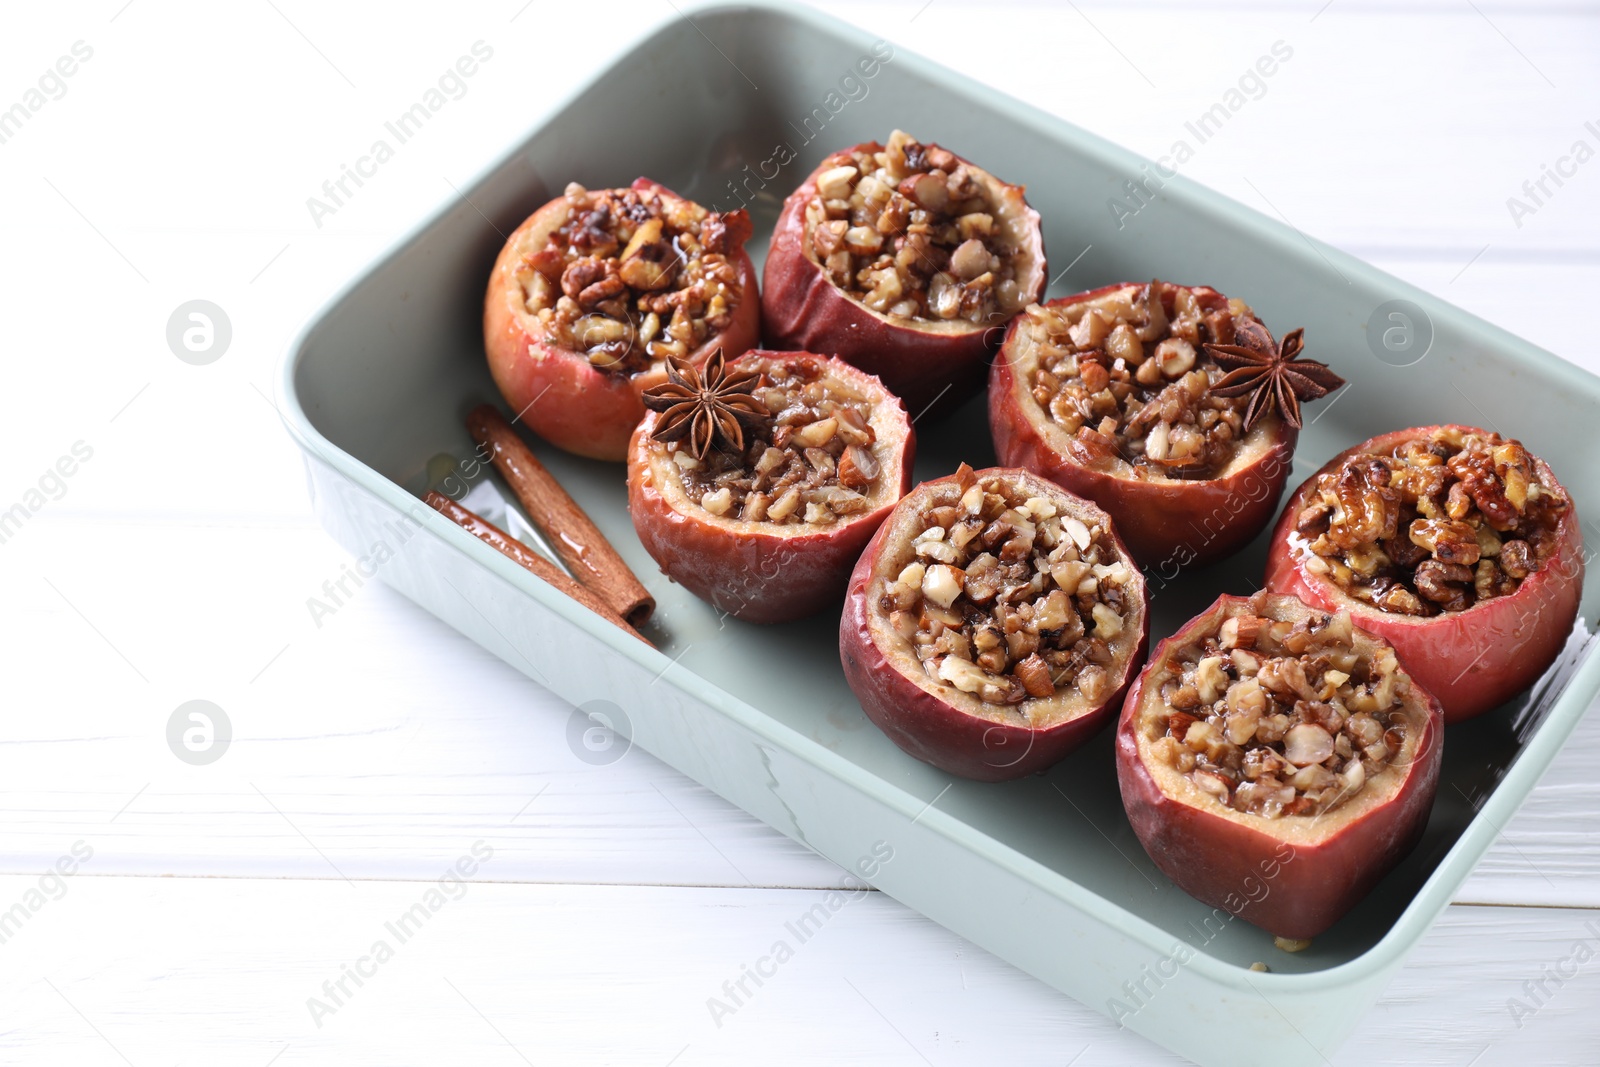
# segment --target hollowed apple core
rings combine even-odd
[[[995,722],[1040,729],[1065,721],[1103,703],[1120,684],[1143,634],[1142,579],[1113,539],[1104,513],[1036,478],[1005,470],[977,475],[966,469],[961,480],[940,483],[914,508],[895,517],[868,593],[884,632],[878,637],[913,657],[906,670],[922,674],[917,683],[971,713]]]
[[[971,333],[1005,321],[1023,307],[1041,269],[1035,219],[1017,189],[934,144],[923,145],[901,131],[895,131],[884,148],[862,145],[816,177],[817,194],[805,208],[805,252],[834,286],[870,311],[894,321],[910,321],[926,332]]]
[[[1352,597],[1395,615],[1428,616],[1467,610],[1479,602],[1516,593],[1523,580],[1544,566],[1560,545],[1559,522],[1572,501],[1542,466],[1520,443],[1491,432],[1457,426],[1441,426],[1424,436],[1402,441],[1383,454],[1352,454],[1334,469],[1320,475],[1295,520],[1289,546],[1311,573],[1322,575]]]
[[[1147,680],[1135,727],[1146,763],[1166,793],[1201,798],[1205,806],[1242,818],[1261,818],[1294,824],[1343,808],[1363,809],[1381,802],[1399,788],[1415,752],[1422,725],[1409,678],[1399,666],[1392,648],[1354,629],[1350,615],[1313,611],[1291,599],[1262,594],[1212,618],[1206,626],[1170,647]]]
[[[742,291],[738,267],[731,260],[749,234],[748,216],[742,211],[719,215],[687,200],[635,188],[591,191],[574,182],[564,190],[564,208],[518,235],[516,279],[524,299],[518,313],[527,334],[587,358],[599,370],[634,375],[672,357],[684,358],[731,325],[739,302],[757,297]]]

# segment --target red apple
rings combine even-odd
[[[1261,594],[1249,599],[1225,595],[1158,646],[1124,703],[1116,738],[1117,771],[1124,805],[1133,828],[1155,865],[1187,893],[1289,940],[1319,936],[1351,908],[1417,844],[1428,821],[1441,767],[1443,722],[1438,700],[1394,665],[1393,698],[1379,745],[1395,740],[1394,725],[1404,734],[1375,775],[1365,772],[1366,759],[1354,760],[1360,783],[1327,772],[1336,782],[1317,796],[1265,775],[1228,787],[1226,777],[1199,768],[1199,754],[1213,751],[1224,766],[1229,760],[1226,729],[1208,734],[1203,704],[1181,713],[1173,705],[1187,652],[1208,638],[1228,648],[1226,636],[1263,662],[1286,653],[1279,643],[1275,653],[1223,629],[1233,619],[1309,624],[1300,631],[1338,654],[1353,653],[1359,665],[1349,673],[1370,682],[1395,661],[1392,648],[1381,638],[1286,596]],[[1281,742],[1266,743],[1258,732],[1242,744],[1261,752],[1255,767],[1310,768],[1323,751],[1338,762],[1332,739],[1357,734],[1364,725],[1356,714],[1333,734],[1312,723],[1304,726],[1315,742],[1291,730]],[[1228,684],[1248,689],[1250,676],[1234,666]],[[1173,724],[1202,735],[1195,744],[1178,737]],[[1267,707],[1289,707],[1296,697],[1291,691]],[[1286,789],[1297,796],[1285,807],[1274,794]]]
[[[1529,455],[1537,480],[1562,507],[1550,512],[1543,557],[1510,594],[1478,599],[1464,610],[1433,610],[1429,615],[1400,614],[1353,595],[1332,578],[1297,526],[1303,512],[1318,496],[1318,480],[1344,469],[1349,461],[1366,456],[1392,456],[1412,442],[1426,443],[1441,432],[1498,439],[1497,435],[1467,426],[1429,426],[1386,433],[1338,454],[1294,492],[1275,529],[1268,558],[1266,584],[1269,590],[1290,594],[1325,610],[1348,610],[1361,627],[1390,641],[1415,680],[1440,698],[1448,722],[1459,722],[1493,709],[1534,683],[1556,658],[1571,631],[1581,596],[1585,560],[1580,522],[1574,505],[1544,460]],[[1410,568],[1398,576],[1406,593],[1416,584],[1405,585]]]
[[[1275,414],[1268,414],[1236,444],[1228,460],[1205,477],[1171,476],[1161,470],[1129,463],[1116,449],[1086,447],[1084,434],[1067,431],[1035,397],[1036,376],[1044,350],[1040,333],[1047,316],[1072,314],[1087,306],[1135,304],[1144,285],[1121,283],[1052,301],[1013,320],[991,369],[988,398],[990,426],[998,462],[1031,470],[1105,507],[1137,559],[1148,567],[1165,569],[1210,563],[1236,552],[1264,529],[1274,513],[1290,469],[1298,431]],[[1168,285],[1161,294],[1165,314],[1174,315],[1178,291],[1187,291],[1202,314],[1232,316],[1228,299],[1210,287]],[[1194,367],[1206,367],[1209,359],[1200,343],[1193,343]],[[1163,379],[1150,390],[1171,384]]]
[[[879,376],[915,415],[950,412],[982,386],[984,366],[999,343],[1004,324],[1018,309],[1042,297],[1048,276],[1038,214],[1025,202],[1023,187],[1007,183],[937,145],[920,145],[898,131],[886,147],[874,140],[831,154],[784,203],[765,264],[762,301],[765,338],[772,346],[830,353]],[[851,294],[830,279],[826,259],[818,250],[818,230],[840,221],[828,218],[821,192],[854,195],[866,179],[853,176],[867,165],[862,157],[882,153],[890,162],[890,177],[905,175],[895,187],[880,181],[882,198],[869,200],[845,222],[854,227],[857,215],[872,224],[859,227],[870,241],[882,241],[882,248],[853,254],[841,277],[885,261],[877,256],[904,258],[892,290],[878,289],[876,295]],[[1010,253],[996,260],[1014,276],[994,289],[996,300],[970,317],[930,310],[928,296],[940,278],[957,278],[976,254],[959,250],[969,239]],[[950,239],[935,238],[925,252],[907,244],[905,210],[927,210],[936,219],[953,219],[949,211],[970,205],[992,222],[992,236],[967,237],[979,223],[944,230]],[[936,176],[946,174],[967,197],[950,199],[950,182]],[[841,168],[851,168],[851,177],[840,180]]]
[[[765,387],[754,392],[759,397],[791,396],[790,404],[773,413],[778,423],[754,433],[741,459],[712,457],[727,478],[750,480],[770,447],[785,454],[783,470],[811,469],[811,450],[834,455],[835,477],[821,479],[820,489],[800,491],[797,500],[843,498],[840,513],[810,522],[802,502],[780,520],[757,517],[754,488],[740,502],[706,501],[706,486],[679,462],[692,459],[682,442],[654,438],[663,415],[651,410],[631,437],[628,473],[629,510],[641,542],[667,575],[719,609],[751,623],[775,623],[812,615],[838,600],[850,570],[865,544],[910,486],[915,439],[904,408],[877,379],[837,359],[806,352],[779,352],[755,349],[726,365],[729,379],[743,373],[758,372]],[[825,426],[830,419],[823,405],[804,399],[807,384],[856,412],[839,420],[826,442],[806,444],[807,427]],[[783,495],[771,493],[759,512],[778,511]]]
[[[721,216],[711,213],[712,228],[694,220],[704,209],[641,177],[627,190],[580,191],[581,195],[557,197],[537,210],[508,238],[492,270],[485,299],[484,335],[491,374],[513,413],[544,439],[565,450],[601,460],[624,460],[630,433],[646,412],[639,397],[643,389],[664,380],[663,356],[653,354],[637,335],[648,313],[638,308],[640,297],[666,295],[687,276],[681,246],[671,279],[652,291],[629,287],[613,298],[620,304],[573,328],[574,343],[563,342],[528,306],[529,287],[543,265],[546,283],[560,297],[559,280],[569,245],[549,252],[550,236],[603,197],[659,200],[665,219],[664,237],[688,225],[705,231],[723,251],[715,252],[733,270],[736,299],[727,324],[687,348],[685,358],[699,366],[716,347],[732,358],[758,342],[760,309],[755,267],[742,246],[749,233],[748,218],[742,210]],[[621,358],[609,368],[597,365],[591,354],[611,345]],[[619,264],[628,248],[619,244],[599,258]],[[698,254],[686,258],[692,263],[703,262]],[[637,232],[629,218],[626,232]],[[663,329],[669,316],[660,315]]]
[[[977,472],[963,466],[957,474],[919,485],[898,504],[855,565],[840,626],[840,653],[845,676],[868,717],[908,754],[953,774],[986,782],[1012,779],[1049,768],[1106,725],[1143,658],[1149,634],[1145,582],[1103,510],[1026,471],[995,468]],[[975,662],[950,649],[935,632],[962,635],[956,642]],[[1024,586],[1023,574],[1044,574],[1037,591]],[[998,611],[1003,602],[1017,625],[1010,631]],[[925,532],[949,524],[930,544]],[[1012,572],[988,565],[1001,559]],[[1020,522],[1013,513],[1028,508]]]

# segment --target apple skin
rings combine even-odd
[[[911,485],[916,438],[902,405],[873,377],[838,360],[812,353],[774,352],[756,349],[728,367],[728,373],[761,359],[802,357],[828,363],[830,373],[849,379],[858,389],[878,395],[870,422],[880,439],[898,442],[880,475],[890,490],[879,506],[823,531],[783,535],[775,530],[808,528],[804,525],[780,527],[715,517],[694,505],[682,506],[682,493],[663,493],[665,454],[655,448],[651,438],[658,415],[649,411],[633,433],[629,449],[628,508],[641,543],[669,577],[718,609],[750,623],[773,624],[811,616],[836,602],[863,547]]]
[[[1306,570],[1304,555],[1291,544],[1297,518],[1319,477],[1353,455],[1386,453],[1409,439],[1430,434],[1445,427],[1431,426],[1396,431],[1375,437],[1334,457],[1295,491],[1276,526],[1268,553],[1265,584],[1269,591],[1287,593],[1323,610],[1349,610],[1357,625],[1390,641],[1412,678],[1439,697],[1447,723],[1465,721],[1491,710],[1532,685],[1563,649],[1577,616],[1585,566],[1581,523],[1572,504],[1558,520],[1556,550],[1538,571],[1524,579],[1515,594],[1479,602],[1467,610],[1424,618],[1387,613],[1342,591],[1333,581]],[[1539,479],[1552,486],[1559,485],[1545,460],[1534,456]],[[1454,429],[1483,435],[1487,431],[1456,425]]]
[[[1325,815],[1306,818],[1308,823],[1330,822],[1319,834],[1301,834],[1289,819],[1266,820],[1233,812],[1193,785],[1182,800],[1161,786],[1140,748],[1137,723],[1150,678],[1204,627],[1218,625],[1222,616],[1250,610],[1248,598],[1225,595],[1160,644],[1126,698],[1116,734],[1116,765],[1124,806],[1132,827],[1155,865],[1180,888],[1205,904],[1224,909],[1278,936],[1303,940],[1320,935],[1360,901],[1420,840],[1430,816],[1442,765],[1443,716],[1437,699],[1413,681],[1412,691],[1422,710],[1420,736],[1407,736],[1413,755],[1391,797],[1364,805],[1362,794]],[[1174,769],[1164,774],[1188,784]],[[1274,834],[1250,823],[1278,828]]]
[[[1148,648],[1149,612],[1142,578],[1138,578],[1140,612],[1138,640],[1111,695],[1099,706],[1043,730],[993,722],[962,710],[938,691],[909,651],[901,652],[911,663],[898,665],[873,636],[868,588],[884,541],[899,528],[893,516],[880,526],[852,573],[840,625],[840,655],[846,679],[868,718],[904,751],[923,762],[960,777],[991,783],[1016,779],[1048,769],[1102,730],[1115,714]],[[955,474],[920,486],[905,500],[923,499],[929,487],[955,483]],[[1110,535],[1120,557],[1131,560],[1113,527]],[[1012,475],[1035,479],[1026,471],[1008,471]],[[907,669],[915,671],[918,677],[907,677]],[[992,471],[977,471],[981,479]]]
[[[646,413],[640,395],[643,390],[666,379],[660,366],[630,376],[610,373],[593,367],[584,355],[550,344],[523,308],[521,288],[514,276],[530,232],[550,232],[565,219],[566,200],[559,196],[538,209],[515,230],[496,259],[485,298],[484,337],[491,374],[511,410],[540,437],[573,454],[609,461],[625,460],[630,433]],[[688,355],[697,368],[720,346],[729,360],[754,346],[760,338],[760,309],[756,270],[747,252],[742,248],[728,257],[738,272],[743,293],[729,326]],[[650,179],[638,178],[631,188],[669,200],[683,199]],[[543,246],[543,235],[538,235],[535,247]]]
[[[833,285],[808,250],[804,209],[816,195],[816,177],[859,151],[876,152],[884,148],[876,140],[832,154],[784,201],[765,263],[762,286],[762,316],[765,341],[770,347],[831,353],[880,377],[888,388],[902,398],[914,416],[938,418],[956,409],[983,386],[984,367],[1000,343],[1004,323],[960,329],[925,328],[931,324],[897,323],[855,301]],[[1038,214],[1023,201],[1023,188],[995,180],[1009,200],[1014,198],[1028,222],[1028,238],[1023,245],[1032,255],[1033,269],[1019,283],[1029,304],[1042,298],[1048,274]]]
[[[1299,431],[1273,414],[1265,417],[1246,439],[1252,456],[1222,477],[1205,480],[1140,481],[1085,467],[1071,458],[1067,450],[1071,438],[1033,399],[1027,377],[1016,373],[1018,318],[1009,325],[1000,353],[991,366],[988,399],[989,422],[997,459],[1002,464],[1030,469],[1074,493],[1093,500],[1110,513],[1136,559],[1148,567],[1204,566],[1233,554],[1250,542],[1272,519],[1291,468]],[[1047,308],[1100,297],[1134,283],[1120,283],[1048,302]],[[1212,288],[1190,287],[1205,308],[1226,306],[1226,298]]]

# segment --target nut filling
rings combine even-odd
[[[1248,614],[1225,619],[1216,633],[1177,652],[1160,693],[1170,710],[1164,725],[1159,719],[1146,728],[1159,734],[1151,744],[1153,754],[1189,778],[1196,786],[1235,810],[1269,818],[1319,814],[1340,807],[1389,766],[1402,749],[1407,725],[1400,711],[1411,682],[1399,669],[1393,649],[1385,645],[1365,657],[1353,649],[1351,616],[1313,614],[1292,624]]]
[[[922,531],[914,541],[915,559],[884,587],[879,600],[892,628],[910,643],[930,678],[995,705],[1018,705],[1031,698],[1048,698],[1073,687],[1093,704],[1111,695],[1115,655],[1109,643],[1122,633],[1126,616],[1134,609],[1133,572],[1118,556],[1107,529],[1060,512],[1048,498],[1025,495],[998,476],[977,481],[969,468],[962,468],[967,483],[957,505],[934,506],[921,515]]]
[[[1019,322],[1024,344],[1033,344],[1040,357],[1030,385],[1033,399],[1071,436],[1070,456],[1086,466],[1117,469],[1136,478],[1206,479],[1217,476],[1234,456],[1244,432],[1245,397],[1217,397],[1211,390],[1227,373],[1204,350],[1205,343],[1233,345],[1238,321],[1255,318],[1248,306],[1215,293],[1154,281],[1141,288],[1128,287],[1077,305],[1029,306]]]
[[[871,310],[891,316],[924,321],[961,321],[981,325],[1011,317],[1025,302],[1016,273],[1020,235],[1011,231],[1018,223],[995,198],[991,176],[936,145],[920,143],[897,130],[878,152],[855,151],[847,161],[822,172],[816,179],[817,196],[807,208],[806,218],[815,257],[832,283]]]
[[[587,357],[592,365],[606,371],[633,374],[671,356],[683,358],[730,324],[742,294],[738,270],[730,260],[751,234],[751,223],[744,209],[720,215],[688,201],[666,199],[632,189],[589,191],[574,182],[563,193],[569,207],[566,221],[549,236],[544,247],[524,256],[517,277],[524,290],[526,311],[538,320],[553,343]]]
[[[1353,455],[1337,469],[1319,477],[1309,504],[1297,515],[1297,549],[1307,553],[1307,569],[1326,576],[1351,595],[1392,613],[1422,617],[1465,610],[1480,601],[1513,594],[1527,576],[1539,570],[1556,548],[1559,517],[1571,504],[1564,492],[1540,479],[1536,462],[1520,443],[1486,432],[1443,426],[1426,439],[1405,442],[1386,455]]]
[[[771,415],[770,421],[748,433],[742,452],[712,451],[702,460],[680,441],[667,444],[687,495],[712,514],[753,522],[826,525],[869,509],[885,458],[876,447],[876,433],[870,422],[873,401],[849,383],[827,374],[825,364],[813,359],[773,360],[760,363],[761,383],[750,392]],[[742,371],[754,370],[749,359],[737,364]]]

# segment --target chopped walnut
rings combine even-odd
[[[632,189],[590,191],[574,182],[566,188],[567,217],[540,248],[525,253],[518,271],[526,312],[536,319],[551,343],[586,356],[595,368],[632,375],[672,356],[683,358],[730,325],[736,308],[745,297],[736,266],[730,259],[752,232],[746,212],[717,214],[688,201],[669,200]]]
[[[1237,321],[1253,314],[1247,306],[1212,292],[1154,281],[1145,287],[1128,286],[1076,304],[1028,306],[1020,322],[1021,341],[1039,354],[1030,385],[1033,398],[1057,425],[1073,437],[1069,451],[1078,462],[1095,467],[1131,466],[1134,478],[1201,479],[1215,477],[1232,459],[1244,434],[1243,414],[1249,397],[1221,398],[1210,390],[1227,372],[1204,353],[1203,344],[1232,344]]]
[[[1391,648],[1381,647],[1374,653],[1357,651],[1350,615],[1316,613],[1292,623],[1256,615],[1246,609],[1173,655],[1159,690],[1170,711],[1145,724],[1153,754],[1230,808],[1270,818],[1315,815],[1345,804],[1391,765],[1405,744],[1406,720],[1401,712],[1408,685]]]
[[[1295,523],[1315,568],[1352,595],[1393,613],[1418,616],[1466,610],[1480,601],[1514,593],[1524,578],[1538,570],[1555,549],[1557,523],[1571,503],[1561,490],[1540,480],[1536,462],[1520,443],[1489,432],[1442,427],[1426,439],[1406,441],[1385,455],[1353,455],[1337,469],[1321,475]]]
[[[853,151],[845,162],[825,170],[816,179],[817,197],[806,209],[812,252],[831,282],[871,310],[891,316],[924,321],[962,321],[977,326],[1003,321],[1020,309],[1025,299],[1017,278],[1018,252],[1003,220],[1004,207],[994,201],[989,176],[935,145],[924,145],[896,130],[885,147],[875,152]]]
[[[859,392],[853,384],[826,373],[826,364],[814,357],[778,356],[761,360],[762,382],[752,393],[773,415],[769,428],[749,433],[742,455],[713,450],[703,463],[686,447],[687,441],[666,444],[688,496],[714,515],[759,523],[829,525],[869,509],[884,466],[871,420],[873,399]]]
[[[1047,498],[1027,495],[999,476],[990,476],[967,484],[957,504],[931,507],[921,516],[922,530],[913,543],[913,560],[881,589],[880,606],[891,616],[909,621],[904,635],[930,676],[992,705],[1017,705],[1075,689],[1092,703],[1106,699],[1112,687],[1113,647],[1137,614],[1135,571],[1117,555],[1107,528],[1063,513]]]

